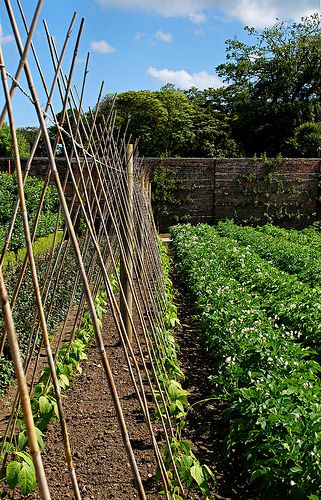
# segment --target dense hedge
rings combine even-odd
[[[220,237],[215,229],[204,225],[196,227],[182,226],[170,229],[180,269],[195,303],[197,314],[203,328],[203,340],[213,359],[213,380],[216,396],[225,398],[230,402],[227,416],[229,423],[227,446],[230,453],[236,447],[241,453],[252,480],[260,484],[263,498],[318,498],[321,492],[320,484],[321,464],[321,436],[319,428],[321,409],[321,399],[320,365],[313,360],[313,352],[293,341],[294,333],[266,314],[261,296],[251,290],[251,285],[240,276],[240,280],[233,278],[233,262],[236,269],[246,269],[252,260],[249,250],[238,245],[235,241]]]
[[[0,250],[3,247],[12,218],[14,208],[18,193],[17,179],[15,174],[0,173]],[[58,196],[54,187],[49,186],[46,191],[45,199],[36,234],[36,239],[48,235],[54,231],[57,223],[57,212],[59,204]],[[28,177],[25,186],[25,193],[29,223],[31,228],[36,214],[44,183],[40,180],[34,177]],[[16,251],[25,246],[25,241],[22,216],[19,210],[9,250]]]

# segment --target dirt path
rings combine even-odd
[[[73,454],[79,486],[83,500],[105,500],[109,499],[126,500],[138,498],[133,482],[130,468],[122,440],[108,386],[96,347],[88,349],[88,359],[82,363],[83,372],[72,385],[71,389],[65,394],[64,403]],[[155,483],[156,464],[150,438],[135,394],[121,347],[115,329],[106,321],[104,327],[108,334],[109,341],[106,347],[109,356],[111,367],[116,383],[131,441],[147,495],[151,500],[159,498],[160,485]],[[63,448],[58,424],[51,424],[46,435],[46,450],[43,455],[46,474],[53,500],[73,497],[69,476],[65,464]],[[31,498],[38,498],[36,493]]]

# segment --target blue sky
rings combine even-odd
[[[104,93],[144,89],[158,89],[167,82],[171,82],[182,88],[188,88],[193,85],[202,88],[221,86],[221,82],[215,73],[215,67],[225,60],[225,40],[236,35],[239,39],[247,40],[243,28],[246,24],[260,28],[273,24],[276,19],[296,19],[320,10],[320,0],[221,0],[44,0],[34,41],[48,84],[53,77],[53,73],[45,37],[42,21],[45,18],[60,50],[73,12],[77,11],[77,19],[64,67],[66,74],[70,65],[70,57],[81,18],[86,18],[75,75],[75,84],[80,87],[87,51],[91,53],[90,69],[85,100],[85,105],[94,106],[98,93],[101,81],[105,81]],[[8,21],[6,10],[2,1],[0,13],[0,38],[8,71],[14,73],[18,62],[17,51]],[[17,126],[33,125],[37,123],[32,107],[18,91],[14,98],[15,121]],[[29,25],[36,5],[36,0],[21,0]],[[45,97],[38,78],[34,77],[41,104],[45,104]],[[11,0],[21,32],[25,37],[15,0]],[[59,111],[60,101],[56,95],[55,108]],[[26,89],[26,82],[22,77],[21,84]],[[31,54],[29,63],[34,67]],[[0,90],[0,102],[4,101]]]

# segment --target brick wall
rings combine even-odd
[[[171,217],[160,217],[158,222],[161,231],[165,231],[169,225],[178,220],[188,220],[193,224],[200,222],[214,223],[221,219],[232,218],[238,223],[260,224],[268,222],[273,222],[282,226],[299,228],[304,227],[319,219],[320,215],[319,187],[321,163],[319,159],[309,159],[269,160],[265,161],[249,159],[194,159],[172,158],[161,160],[154,158],[148,158],[144,160],[144,165],[151,175],[153,170],[159,166],[173,172],[181,189],[176,192],[182,203],[175,208],[175,214],[171,212]]]
[[[304,227],[321,218],[320,189],[321,160],[317,159],[292,159],[279,161],[275,160],[231,159],[217,159],[173,158],[162,159],[156,158],[146,158],[142,162],[151,179],[153,170],[161,166],[174,176],[176,185],[175,194],[179,202],[171,207],[169,216],[157,218],[160,231],[166,231],[169,225],[181,221],[188,221],[194,224],[201,222],[212,224],[221,219],[231,218],[240,223],[258,224],[273,222],[282,226],[299,228]],[[48,163],[45,158],[37,158],[33,160],[30,174],[41,178],[45,176]],[[0,171],[8,171],[8,164],[10,160],[12,172],[14,168],[14,161],[7,158],[0,158]],[[66,162],[62,159],[57,161],[57,167],[63,179],[66,171]],[[71,183],[67,190],[69,198],[73,194]],[[77,176],[77,166],[74,170]],[[21,164],[24,168],[25,161]]]

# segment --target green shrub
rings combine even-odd
[[[0,251],[3,246],[6,238],[7,232],[11,222],[14,208],[18,193],[17,179],[15,174],[0,173]],[[57,212],[59,205],[59,199],[55,188],[51,186],[47,188],[36,234],[36,239],[48,235],[54,231],[57,223]],[[34,177],[28,177],[25,186],[25,192],[27,209],[30,228],[32,228],[35,218],[44,183],[40,180]],[[16,252],[21,248],[25,246],[25,240],[23,224],[21,212],[19,210],[17,217],[9,249]],[[62,217],[58,223],[62,224]]]

